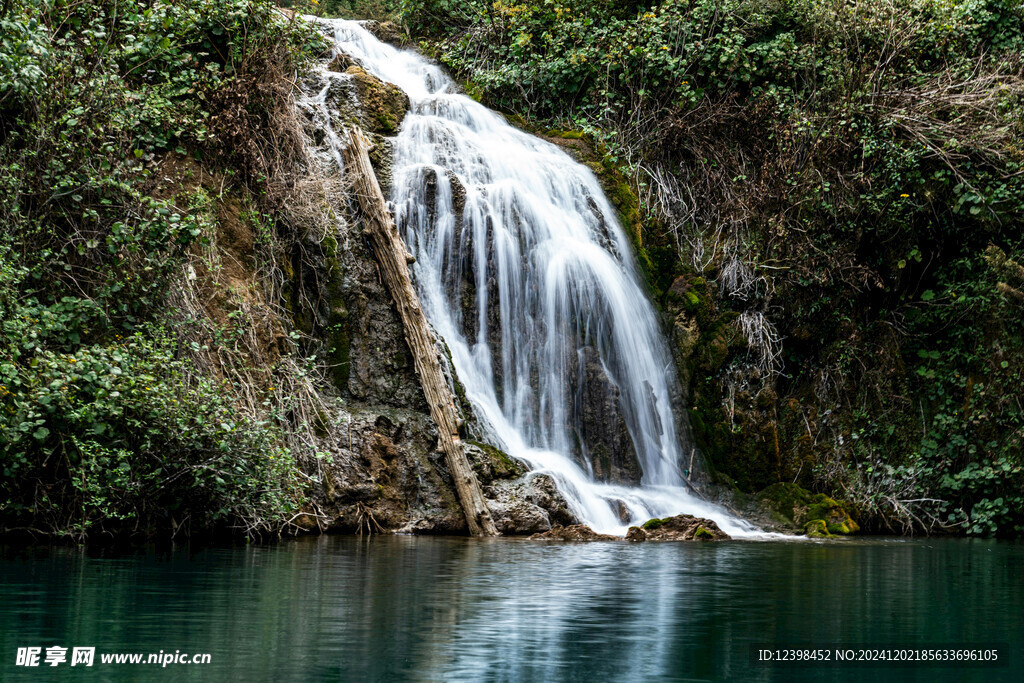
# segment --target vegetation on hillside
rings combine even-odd
[[[276,302],[273,251],[283,240],[276,216],[287,193],[297,142],[288,124],[292,72],[323,47],[319,38],[299,21],[286,18],[267,0],[128,1],[14,0],[0,4],[0,317],[0,521],[3,531],[97,539],[107,534],[200,531],[227,525],[247,535],[278,531],[303,499],[294,444],[304,428],[293,404],[305,371],[293,339],[280,339],[282,351],[268,356],[266,338],[252,339],[267,322],[247,318],[253,297]],[[219,260],[226,223],[255,238],[255,271],[265,271],[252,285],[232,287],[231,264]]]
[[[633,178],[645,223],[641,260],[653,263],[652,286],[672,322],[689,382],[693,430],[719,477],[750,493],[777,481],[796,482],[854,504],[868,529],[1015,535],[1024,532],[1024,301],[1024,156],[1022,119],[1024,16],[1018,0],[701,0],[627,1],[405,0],[401,16],[414,35],[491,106],[525,116],[538,126],[581,129]]]
[[[1024,531],[1024,165],[1022,113],[1024,17],[1018,0],[669,0],[661,1],[303,0],[296,9],[381,18],[392,13],[487,104],[522,116],[538,128],[580,131],[603,155],[608,178],[630,178],[611,194],[637,235],[638,256],[671,331],[689,396],[692,429],[718,479],[750,493],[791,481],[850,505],[865,529],[1017,535]],[[316,33],[266,0],[9,0],[0,6],[0,527],[82,539],[230,526],[250,536],[280,530],[301,506],[327,427],[321,397],[324,358],[334,355],[344,376],[344,343],[325,351],[302,288],[319,276],[302,260],[318,249],[316,207],[301,188],[302,147],[290,99],[296,71],[324,48]]]

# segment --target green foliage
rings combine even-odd
[[[282,2],[280,6],[294,7],[300,11],[305,11],[311,14],[332,17],[341,17],[349,19],[367,19],[382,20],[391,19],[398,16],[402,4],[401,0],[316,0],[295,0],[297,1]]]
[[[921,333],[922,342],[915,351],[914,376],[930,407],[928,428],[912,461],[920,470],[926,492],[942,500],[934,512],[949,524],[962,524],[969,534],[1024,533],[1024,408],[1019,401],[1019,389],[1024,381],[1024,323],[1018,306],[997,294],[995,276],[981,258],[960,259],[939,273],[936,291],[910,320]],[[970,324],[956,324],[970,319]]]
[[[13,16],[8,11],[0,15],[0,107],[9,99],[13,101],[39,95],[44,84],[44,74],[41,63],[48,55],[48,34],[45,27],[38,19]]]
[[[5,526],[81,538],[102,533],[175,531],[180,524],[233,526],[250,535],[276,530],[301,499],[294,457],[284,445],[279,402],[265,404],[262,416],[240,409],[236,387],[205,375],[181,354],[179,330],[168,329],[168,287],[189,252],[207,246],[212,225],[209,197],[198,192],[187,207],[154,192],[157,161],[170,154],[231,161],[230,141],[268,126],[281,98],[265,84],[318,53],[323,40],[300,21],[284,17],[269,0],[104,1],[22,0],[4,4],[0,27],[0,281],[0,520]],[[238,175],[262,192],[268,170],[241,163]],[[265,214],[256,212],[250,219],[261,226],[260,239],[268,239]]]
[[[3,325],[4,356],[14,362],[0,362],[0,441],[3,445],[0,509],[10,526],[40,527],[78,539],[104,531],[149,530],[187,521],[198,530],[225,523],[241,524],[244,533],[258,532],[295,507],[299,494],[294,464],[275,426],[239,414],[224,388],[209,380],[188,381],[197,374],[174,355],[172,339],[158,328],[143,328],[105,344],[77,345],[69,355],[44,348],[72,333],[81,320],[94,314],[84,302],[68,301],[45,308],[29,301],[15,309]]]
[[[1011,264],[1024,260],[1024,139],[1023,11],[1016,0],[922,0],[843,3],[826,0],[695,0],[558,2],[405,0],[403,16],[427,49],[469,83],[483,103],[533,118],[538,126],[583,128],[605,143],[609,161],[625,167],[640,188],[663,184],[667,193],[641,193],[640,221],[647,231],[671,225],[684,267],[659,257],[652,281],[687,270],[694,244],[706,255],[698,273],[718,282],[716,306],[724,311],[766,310],[784,342],[785,369],[778,377],[748,377],[751,386],[772,385],[776,412],[793,416],[772,426],[771,459],[779,477],[854,501],[868,528],[958,530],[978,534],[1020,534],[1022,514],[1020,368],[1023,363],[1020,283],[982,258],[992,243]],[[717,342],[709,321],[701,320],[701,341],[692,356],[695,432],[720,473],[747,479],[754,464],[742,454],[752,438],[734,432],[724,404],[744,364],[743,347]],[[674,305],[690,317],[707,298],[693,293]],[[747,279],[730,288],[723,273],[730,268]],[[657,244],[658,234],[644,234],[643,245]]]

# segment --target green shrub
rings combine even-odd
[[[181,351],[182,330],[172,328],[167,295],[189,252],[207,244],[212,226],[209,207],[185,206],[154,192],[153,171],[167,155],[188,155],[209,165],[228,164],[244,190],[270,202],[286,141],[273,128],[278,113],[290,105],[282,77],[322,51],[324,39],[300,21],[284,17],[269,0],[102,1],[16,0],[0,10],[0,266],[0,525],[83,539],[106,533],[175,533],[180,529],[230,526],[249,536],[278,530],[303,498],[294,457],[284,444],[287,421],[270,400],[259,411],[238,399],[240,389],[193,365]]]
[[[701,302],[720,310],[765,312],[781,339],[784,370],[769,377],[752,375],[747,350],[723,347],[711,373],[693,367],[697,435],[717,470],[734,478],[749,476],[750,463],[719,455],[745,452],[725,405],[739,375],[753,388],[771,385],[778,402],[766,414],[794,416],[772,424],[773,469],[781,478],[851,500],[868,529],[964,531],[975,534],[1021,534],[1023,409],[1017,397],[1023,359],[1020,287],[984,262],[990,245],[1011,262],[1024,262],[1024,106],[1024,13],[1014,0],[832,2],[828,0],[507,1],[406,0],[404,19],[423,39],[422,46],[465,80],[485,104],[528,117],[539,128],[579,128],[590,132],[637,186],[646,249],[681,246],[676,263],[660,260],[654,279],[692,268],[718,283],[713,301]],[[731,290],[722,272],[743,267],[747,284]],[[707,357],[714,331],[701,321],[702,343],[692,358]]]

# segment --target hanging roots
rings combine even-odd
[[[364,527],[368,536],[372,536],[375,533],[382,533],[386,530],[375,519],[370,508],[361,502],[357,502],[355,506],[357,518],[357,535],[363,536]]]

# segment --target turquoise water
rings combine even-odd
[[[485,540],[415,537],[325,537],[297,539],[266,547],[186,549],[103,557],[75,549],[2,549],[0,556],[0,680],[30,680],[431,680],[502,681],[757,680],[1024,680],[1024,544],[964,539],[872,540],[823,543],[731,542],[705,544],[549,543],[510,539]],[[833,649],[869,644],[895,648],[941,644],[998,647],[1004,665],[996,668],[906,667],[815,664],[798,668],[752,662],[750,647],[776,649],[797,645]],[[19,646],[96,646],[95,666],[16,667]],[[100,653],[161,652],[210,653],[210,664],[101,664]]]

